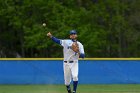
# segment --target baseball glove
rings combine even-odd
[[[73,51],[78,53],[79,51],[79,47],[77,43],[78,42],[73,42],[72,46],[71,47],[71,48]]]

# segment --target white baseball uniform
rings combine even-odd
[[[78,81],[78,62],[79,54],[74,52],[71,48],[71,47],[73,43],[74,42],[70,39],[65,39],[67,40],[60,40],[60,43],[63,47],[64,63],[64,66],[63,64],[64,70],[64,75],[65,85],[70,85],[71,79],[73,79],[73,81]],[[77,40],[78,47],[79,45],[79,50],[80,54],[84,54],[84,50],[83,45],[79,42]]]

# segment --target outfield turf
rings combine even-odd
[[[66,90],[65,86],[63,85],[0,85],[0,93],[67,93]],[[123,84],[119,85],[118,83],[118,85],[114,84],[113,85],[107,84],[109,85],[79,85],[78,88],[77,93],[140,93],[140,84]]]

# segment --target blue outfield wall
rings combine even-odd
[[[0,84],[62,84],[64,83],[63,70],[63,61],[61,60],[0,60]],[[112,60],[114,59],[108,60],[99,60],[101,59],[96,60],[92,59],[94,60],[80,60],[79,63],[79,83],[82,84],[131,84],[140,84],[140,60]]]

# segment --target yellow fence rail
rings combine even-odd
[[[0,60],[63,60],[63,58],[0,58]],[[85,59],[80,58],[79,60],[140,60],[140,58],[83,58]]]

